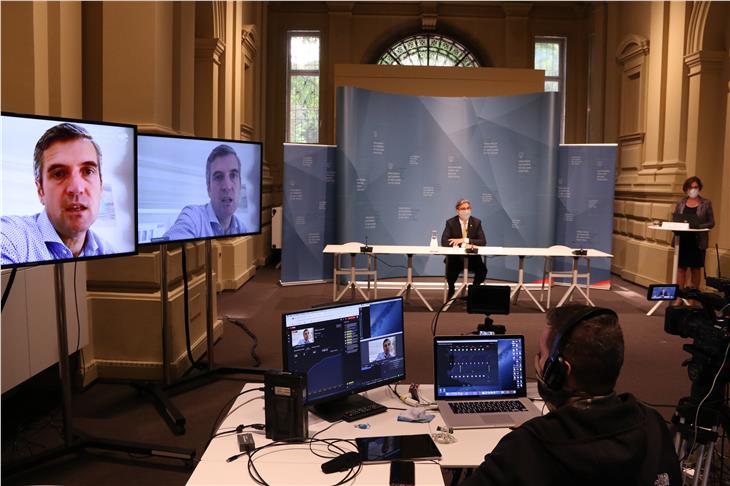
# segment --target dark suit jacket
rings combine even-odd
[[[482,226],[481,221],[477,218],[470,216],[467,225],[467,238],[469,238],[469,243],[478,246],[486,246],[486,238]],[[462,236],[461,225],[458,216],[454,216],[446,221],[446,225],[441,238],[441,246],[450,246],[448,240],[451,238],[461,238]]]
[[[697,209],[697,217],[699,221],[699,229],[706,228],[710,229],[715,226],[714,215],[711,202],[709,199],[700,197],[700,203]],[[697,232],[696,236],[699,249],[704,250],[708,248],[709,232]],[[674,214],[683,214],[688,198],[685,196],[677,202],[674,212]],[[672,239],[672,246],[674,246],[674,239]]]

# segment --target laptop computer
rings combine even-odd
[[[525,368],[524,335],[492,335],[478,336],[434,336],[434,395],[444,422],[455,429],[466,428],[514,427],[540,414],[539,410],[527,397]]]
[[[684,222],[688,223],[691,229],[699,229],[699,219],[696,214],[681,214],[673,213],[672,218],[674,222]]]

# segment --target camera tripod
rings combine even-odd
[[[720,435],[718,431],[721,426],[724,431],[730,430],[730,409],[725,404],[721,397],[705,401],[699,409],[699,416],[697,412],[701,401],[693,397],[684,397],[679,401],[672,420],[676,429],[674,440],[675,449],[681,461],[687,458],[697,446],[696,458],[692,486],[707,485],[712,466],[712,459],[716,440]]]

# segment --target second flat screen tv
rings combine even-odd
[[[151,135],[138,135],[138,244],[155,244],[257,234],[261,232],[262,143],[227,140]]]

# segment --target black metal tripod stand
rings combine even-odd
[[[27,469],[39,464],[51,461],[83,450],[90,449],[111,451],[181,460],[190,466],[195,456],[195,450],[161,445],[130,442],[91,436],[73,428],[71,380],[68,353],[67,324],[66,320],[63,263],[55,264],[54,278],[56,298],[59,362],[62,393],[63,419],[63,434],[64,444],[57,448],[3,466],[3,476],[10,475]]]
[[[726,432],[730,423],[730,410],[721,396],[709,397],[700,405],[701,401],[693,397],[683,397],[679,402],[672,420],[676,428],[674,443],[677,454],[680,459],[687,458],[696,447],[695,465],[692,483],[693,486],[706,486],[708,481],[712,465],[712,459],[716,440],[720,435],[719,430],[721,426]]]
[[[154,388],[151,393],[155,400],[158,411],[174,433],[180,435],[185,433],[186,419],[170,400],[169,396],[185,392],[210,383],[216,379],[232,375],[263,375],[268,369],[258,368],[260,360],[255,351],[258,339],[240,318],[224,317],[231,323],[242,329],[254,342],[251,353],[255,363],[255,368],[216,367],[214,356],[213,301],[215,297],[214,284],[212,274],[212,245],[210,240],[205,240],[206,262],[206,277],[207,295],[206,320],[207,358],[206,369],[195,372],[189,376],[174,382],[172,381],[170,367],[171,342],[167,308],[168,300],[167,275],[167,249],[165,244],[160,246],[161,264],[161,287],[163,342],[163,377],[164,385]]]

